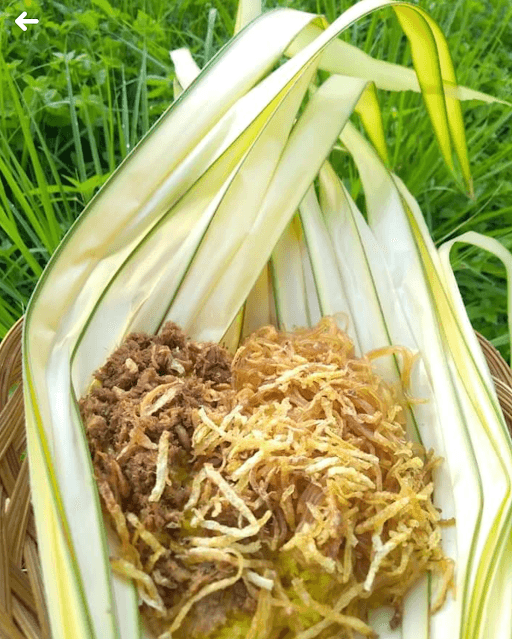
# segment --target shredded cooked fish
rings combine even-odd
[[[103,502],[122,541],[121,556],[113,560],[113,569],[135,580],[149,626],[160,639],[245,637],[249,639],[324,639],[335,634],[338,638],[375,637],[367,613],[383,604],[395,608],[394,624],[399,624],[404,595],[427,570],[437,577],[438,589],[432,609],[440,608],[453,584],[454,562],[444,555],[441,544],[441,515],[432,502],[434,488],[432,474],[442,460],[406,438],[407,388],[415,356],[402,347],[381,349],[356,358],[352,342],[331,318],[324,318],[316,327],[287,334],[266,326],[252,335],[230,361],[227,353],[216,350],[214,358],[224,373],[208,381],[207,366],[196,362],[212,346],[185,342],[178,328],[171,325],[182,351],[166,353],[166,370],[158,372],[158,343],[135,341],[139,347],[113,356],[124,361],[123,375],[133,376],[121,395],[112,390],[105,401],[105,387],[120,388],[108,363],[97,375],[102,387],[94,386],[81,404]],[[401,355],[403,384],[392,386],[377,375],[371,361],[391,353]],[[134,486],[129,474],[136,455],[143,456],[146,480]],[[100,414],[113,432],[107,446],[98,434]]]

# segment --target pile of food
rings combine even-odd
[[[80,402],[102,503],[120,539],[119,556],[111,559],[113,570],[136,581],[142,610],[150,629],[160,638],[308,639],[368,637],[376,636],[368,622],[368,612],[385,604],[395,608],[394,624],[400,624],[402,600],[413,583],[427,570],[439,576],[438,593],[432,608],[440,608],[453,581],[453,563],[441,551],[441,514],[432,503],[432,472],[440,460],[405,437],[406,398],[401,387],[388,384],[373,371],[372,360],[380,351],[356,358],[352,343],[331,318],[324,318],[316,327],[285,334],[267,326],[252,334],[233,357],[218,345],[192,342],[175,324],[168,323],[159,335],[131,334],[96,374],[89,393]],[[406,381],[414,357],[402,348],[403,376]]]

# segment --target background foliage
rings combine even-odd
[[[168,50],[188,46],[200,67],[220,49],[233,32],[237,0],[89,0],[43,1],[29,0],[4,4],[0,14],[0,338],[22,313],[48,258],[89,199],[173,100],[173,70]],[[512,110],[505,106],[462,103],[475,188],[474,202],[458,189],[443,163],[420,97],[412,93],[390,94],[379,91],[393,170],[399,174],[418,200],[437,244],[464,231],[475,230],[498,238],[512,251],[512,138],[510,134]],[[460,83],[509,100],[512,87],[512,6],[508,0],[421,0],[418,4],[431,13],[447,35]],[[508,358],[510,351],[506,328],[506,284],[504,270],[497,261],[475,250],[461,247],[453,254],[456,273],[473,326],[487,336]],[[410,66],[410,51],[393,14],[383,10],[344,34],[345,38],[376,57]],[[287,6],[325,15],[331,21],[353,3],[349,0],[267,0],[266,7]],[[364,209],[354,168],[340,153],[332,158],[358,204]],[[22,11],[41,20],[23,33],[13,22]]]

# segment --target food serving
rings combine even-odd
[[[433,502],[433,473],[442,460],[407,438],[405,425],[408,406],[413,400],[407,390],[415,356],[405,348],[391,347],[356,357],[352,342],[332,317],[325,317],[315,327],[284,333],[268,325],[251,334],[233,356],[217,344],[193,342],[174,324],[168,322],[157,336],[132,333],[97,372],[87,395],[80,402],[102,505],[120,540],[119,553],[110,559],[113,570],[135,581],[143,614],[149,628],[161,639],[242,637],[249,639],[311,639],[377,637],[369,622],[369,611],[384,605],[394,608],[393,627],[400,624],[403,599],[418,578],[429,570],[436,578],[431,610],[440,609],[453,583],[454,563],[441,549],[443,519]],[[391,384],[374,372],[373,359],[390,353],[401,356],[401,383]]]

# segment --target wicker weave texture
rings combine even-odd
[[[25,456],[26,445],[23,408],[21,347],[22,319],[11,330],[0,345],[0,639],[51,639],[37,548],[36,530],[30,500],[28,461]],[[488,363],[508,426],[512,433],[512,372],[497,350],[482,335],[477,336]]]
[[[43,586],[37,549],[35,522],[30,502],[28,463],[26,456],[22,382],[21,338],[22,324],[20,319],[0,344],[0,636],[4,639],[50,639],[50,634],[44,598]]]

